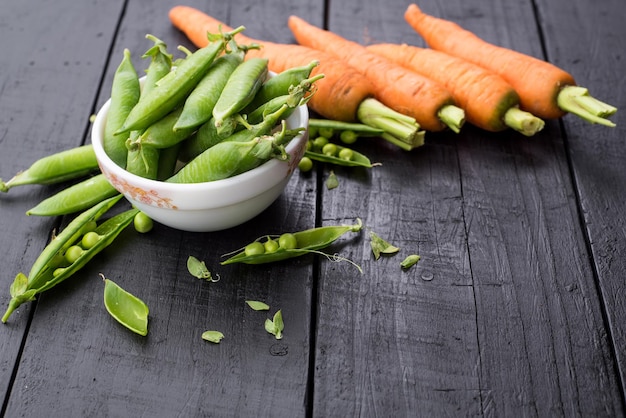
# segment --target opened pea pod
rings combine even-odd
[[[22,304],[33,300],[36,295],[55,286],[69,277],[79,270],[98,253],[111,244],[116,237],[133,221],[134,217],[139,211],[135,209],[131,209],[114,216],[98,225],[96,221],[121,199],[122,194],[103,201],[77,216],[59,234],[54,236],[33,264],[27,277],[24,273],[18,273],[10,288],[11,297],[8,307],[1,321],[6,322],[13,311]]]
[[[321,254],[320,250],[329,246],[339,239],[340,237],[349,232],[360,232],[362,228],[362,223],[360,219],[357,219],[355,224],[349,225],[344,225],[324,226],[291,233],[285,233],[281,235],[269,235],[261,237],[252,242],[221,263],[223,265],[238,263],[253,264],[261,264],[279,261],[312,253]]]
[[[370,168],[378,164],[373,164],[367,156],[353,149],[332,143],[327,143],[318,151],[312,148],[305,151],[305,156],[312,160],[337,165],[353,167],[358,166]]]

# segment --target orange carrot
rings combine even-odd
[[[244,44],[260,44],[260,49],[249,49],[246,55],[246,59],[257,56],[269,58],[269,70],[278,73],[297,66],[306,65],[316,59],[320,64],[312,70],[311,77],[323,73],[323,78],[315,82],[317,90],[308,103],[308,106],[320,115],[331,120],[346,121],[354,121],[359,119],[359,111],[370,110],[382,119],[385,126],[376,126],[386,131],[384,138],[407,150],[423,144],[423,132],[418,132],[418,126],[412,118],[392,111],[374,99],[374,87],[370,81],[359,72],[330,54],[300,45],[275,43],[257,40],[238,33],[235,38],[237,42]],[[214,33],[221,31],[230,31],[229,26],[197,9],[185,6],[176,6],[170,10],[169,17],[173,25],[180,30],[199,48],[208,44],[207,32]]]
[[[572,112],[592,122],[613,126],[612,122],[602,118],[614,114],[617,109],[590,97],[586,89],[577,87],[572,75],[554,65],[531,56],[486,42],[471,32],[450,21],[424,14],[416,4],[410,4],[405,11],[404,17],[407,22],[426,42],[430,47],[467,60],[499,74],[514,87],[521,99],[521,108],[539,117],[547,119],[560,117],[567,112]]]
[[[392,44],[387,43],[366,46],[368,50],[386,58],[393,62],[438,82],[449,90],[458,104],[465,110],[468,121],[478,127],[493,132],[498,132],[510,127],[530,137],[543,128],[544,124],[542,120],[527,112],[523,112],[518,108],[520,101],[519,97],[513,87],[498,75],[479,66],[462,59],[432,49],[422,48],[405,44]]]
[[[442,119],[441,111],[454,105],[454,100],[450,92],[438,83],[404,68],[367,50],[364,46],[349,40],[329,31],[318,28],[295,16],[290,16],[288,24],[295,37],[296,41],[300,44],[331,53],[342,59],[349,65],[362,72],[374,85],[376,89],[376,97],[383,103],[399,112],[407,114],[415,118],[424,129],[431,131],[441,131],[447,126]],[[450,126],[453,130],[458,131],[459,126]]]

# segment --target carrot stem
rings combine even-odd
[[[409,116],[398,112],[388,107],[379,101],[373,98],[367,98],[361,102],[357,110],[357,118],[364,124],[376,128],[382,129],[385,133],[380,136],[384,139],[394,144],[399,146],[403,149],[408,150],[421,146],[424,142],[424,133],[420,130],[420,126],[415,119]]]
[[[511,107],[505,112],[504,119],[504,123],[509,127],[521,133],[526,136],[532,136],[543,129],[545,124],[543,120],[528,112],[522,110],[517,107]]]
[[[455,133],[459,133],[461,128],[465,122],[465,114],[464,110],[454,105],[446,105],[439,110],[438,115],[439,119]]]
[[[578,86],[565,86],[559,92],[557,99],[557,105],[563,110],[575,114],[583,119],[592,123],[596,123],[611,127],[617,126],[612,122],[605,118],[614,114],[618,109],[591,96],[586,88]]]

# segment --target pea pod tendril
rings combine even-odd
[[[280,245],[273,251],[246,253],[245,248],[238,251],[220,264],[224,265],[237,263],[254,264],[261,264],[279,261],[312,253],[321,253],[318,251],[329,246],[345,234],[349,232],[360,232],[362,228],[362,222],[358,217],[356,223],[351,225],[323,226],[292,233],[288,233],[290,239],[285,241],[291,243],[288,245]],[[253,242],[259,242],[276,238],[279,238],[279,242],[283,241],[282,237],[288,235],[284,234],[279,237],[269,235],[258,238]]]

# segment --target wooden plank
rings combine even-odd
[[[626,176],[624,136],[626,96],[624,92],[624,58],[626,51],[623,40],[626,35],[626,29],[623,24],[624,4],[619,1],[609,1],[594,5],[581,1],[576,1],[563,10],[558,10],[552,2],[540,1],[538,9],[546,39],[547,54],[551,61],[568,69],[582,86],[587,87],[593,96],[612,104],[620,109],[611,119],[618,125],[613,129],[591,125],[573,116],[568,116],[563,119],[576,188],[592,256],[609,328],[608,338],[618,361],[623,396],[626,377],[626,309],[623,302],[623,286],[626,268],[626,211]]]
[[[262,235],[309,228],[315,224],[316,178],[295,175],[284,194],[265,212],[246,224],[223,232],[207,233],[185,233],[158,225],[146,236],[129,229],[73,279],[43,295],[37,306],[7,409],[7,415],[109,416],[144,415],[161,416],[188,415],[247,416],[304,416],[308,380],[312,266],[311,258],[264,266],[219,266],[222,254],[235,250]],[[167,42],[172,50],[180,43],[191,45],[169,23],[167,12],[174,2],[129,1],[126,7],[103,86],[97,99],[99,105],[107,99],[113,72],[126,47],[137,57],[150,46],[144,35],[151,33]],[[102,303],[102,284],[98,273],[104,274],[146,302],[150,308],[149,336],[144,338],[132,334],[108,316]],[[257,4],[251,6],[238,2],[195,1],[187,4],[201,8],[230,24],[242,24],[233,21],[242,8],[257,17],[245,22],[251,33],[262,34],[286,20],[286,16]],[[203,260],[220,280],[216,283],[203,282],[188,274],[185,263],[190,254]],[[285,323],[284,338],[278,341],[264,330],[264,321],[278,309],[282,310]],[[201,340],[202,332],[209,329],[221,330],[226,336],[218,346]],[[271,306],[270,312],[256,312],[247,307],[244,300],[262,300]],[[302,2],[291,6],[303,11],[310,4]]]
[[[423,255],[418,272],[429,263],[436,266],[430,286],[439,283],[438,291],[425,291],[420,280],[407,288],[404,273],[388,268],[389,259],[381,265],[367,261],[367,243],[354,257],[365,264],[365,276],[357,278],[323,263],[319,303],[314,410],[321,416],[348,415],[393,411],[395,416],[412,416],[417,410],[425,416],[458,414],[521,415],[608,415],[623,414],[610,344],[606,337],[602,312],[586,250],[559,125],[550,121],[545,131],[531,140],[512,133],[490,134],[468,127],[462,135],[432,135],[427,147],[410,155],[394,155],[393,162],[373,171],[371,179],[345,180],[340,200],[336,190],[323,193],[324,220],[329,220],[365,211],[364,222],[403,248],[425,236],[419,248]],[[456,21],[490,41],[541,57],[541,44],[531,3],[483,1],[444,2],[424,1],[419,4],[426,12]],[[406,29],[402,14],[406,5],[395,2],[375,5],[358,2],[332,3],[329,27],[345,37],[363,43],[386,41],[424,44]],[[427,212],[417,205],[411,217],[397,216],[407,199],[431,195]],[[569,33],[572,51],[585,35]],[[403,178],[402,187],[388,176]],[[389,202],[388,210],[382,210],[380,201]],[[436,239],[444,231],[446,239]]]
[[[37,7],[21,2],[13,2],[3,5],[0,15],[2,66],[0,77],[0,175],[5,181],[41,157],[80,145],[87,129],[112,37],[115,22],[121,10],[121,2],[102,2],[94,4],[77,4],[67,1],[60,1],[52,8]],[[18,271],[27,271],[45,244],[52,229],[59,220],[51,218],[27,218],[24,213],[59,187],[21,186],[0,195],[0,228],[2,232],[0,251],[3,255],[0,303],[3,314],[9,300],[9,287]],[[27,304],[15,311],[6,325],[0,326],[0,390],[3,400],[7,395],[32,307]]]

